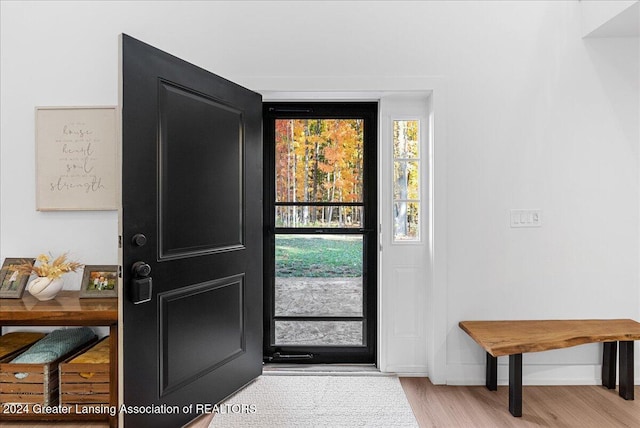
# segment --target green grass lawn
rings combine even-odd
[[[334,235],[326,237],[312,237],[305,235],[277,235],[276,240],[276,277],[362,277],[362,239],[358,237],[338,237]]]

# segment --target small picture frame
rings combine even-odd
[[[22,298],[24,291],[30,275],[18,273],[13,267],[27,262],[33,265],[35,262],[35,258],[6,258],[0,270],[0,298],[5,298],[18,299]]]
[[[82,298],[116,298],[118,287],[118,265],[85,265],[84,270],[79,297]]]

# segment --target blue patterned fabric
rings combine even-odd
[[[81,328],[63,329],[55,330],[44,337],[33,345],[26,351],[11,361],[10,363],[42,364],[52,362],[76,348],[94,339],[96,336],[92,330],[86,327]],[[27,373],[16,373],[15,377],[21,379],[26,377]]]

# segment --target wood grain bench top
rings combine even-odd
[[[478,344],[494,357],[564,348],[584,344],[598,342],[629,341],[640,340],[640,323],[630,319],[612,319],[598,320],[524,320],[502,321],[461,321],[458,326],[472,337]]]

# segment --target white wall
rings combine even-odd
[[[638,36],[640,33],[640,13],[639,11],[640,1],[636,0],[591,0],[587,1],[581,1],[580,5],[582,14],[582,26],[583,36],[588,37],[611,37]]]
[[[303,2],[89,2],[1,2],[1,13],[0,257],[69,250],[86,264],[116,263],[117,213],[37,213],[34,209],[34,160],[33,107],[40,105],[108,105],[117,103],[117,34],[124,32],[241,84],[264,78],[291,79],[292,91],[298,76],[327,78],[379,76],[400,82],[411,76],[443,76],[447,81],[446,152],[436,153],[436,166],[446,164],[446,187],[434,191],[447,197],[447,284],[438,284],[446,310],[446,342],[431,343],[446,360],[446,380],[451,383],[482,382],[484,353],[456,327],[459,320],[502,318],[580,318],[621,317],[640,318],[639,255],[639,51],[638,38],[582,40],[579,2]],[[525,383],[594,383],[598,376],[599,349],[596,345],[525,356]],[[544,227],[537,229],[509,229],[508,210],[512,208],[542,208]],[[68,288],[77,288],[77,281],[68,281]]]

